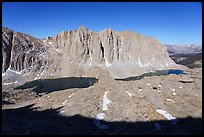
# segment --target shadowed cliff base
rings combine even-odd
[[[43,92],[48,93],[52,92],[57,91],[68,89],[75,88],[86,88],[94,85],[94,83],[98,81],[98,79],[90,77],[65,77],[65,78],[47,79],[40,79],[29,82],[27,82],[24,84],[20,86],[14,88],[14,90],[23,89],[34,88],[33,91],[35,91],[37,93],[41,93]]]
[[[38,108],[33,108],[33,104],[24,107],[2,110],[2,134],[5,135],[17,134],[21,135],[25,134],[29,135],[30,134],[45,134],[49,135],[54,134],[59,134],[57,135],[65,134],[69,135],[76,134],[93,134],[91,135],[97,134],[101,135],[116,134],[126,135],[131,134],[156,134],[154,135],[162,134],[166,135],[175,134],[202,134],[202,118],[194,118],[190,117],[184,118],[178,118],[177,124],[172,124],[170,121],[166,120],[151,121],[145,122],[137,121],[139,122],[112,121],[112,122],[100,120],[100,123],[108,126],[108,129],[101,129],[96,126],[95,121],[97,119],[81,116],[83,115],[76,115],[68,117],[69,116],[62,116],[59,112],[61,108],[53,109],[49,109],[41,111],[37,111]],[[155,123],[161,126],[158,128],[155,127]]]
[[[8,101],[2,100],[2,105],[4,105],[15,104],[13,103]]]
[[[188,67],[192,69],[195,68],[202,68],[202,53],[194,53],[190,54],[175,54],[170,56],[175,63],[183,65]]]

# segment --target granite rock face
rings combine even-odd
[[[37,39],[29,35],[13,31],[6,28],[2,28],[2,45],[2,57],[3,55],[2,71],[5,72],[9,68],[17,71],[21,71],[28,68],[33,67],[36,71],[40,70],[42,66],[53,64],[61,71],[71,69],[72,66],[75,65],[75,70],[79,69],[80,72],[86,70],[90,71],[90,67],[99,67],[104,70],[108,71],[109,74],[113,77],[126,77],[139,74],[150,71],[154,71],[154,70],[171,68],[177,66],[174,62],[169,56],[167,52],[166,47],[161,44],[156,40],[150,37],[144,36],[138,33],[128,31],[118,32],[111,29],[106,29],[99,32],[94,32],[85,28],[81,26],[75,31],[64,31],[60,33],[53,37],[49,37],[42,39]],[[60,56],[57,54],[52,53],[55,52],[60,52]]]
[[[94,32],[87,29],[83,27],[79,27],[78,31],[65,31],[59,34],[55,37],[50,38],[56,47],[65,49],[65,53],[70,59],[79,63],[85,63],[89,61],[96,64],[105,64],[107,67],[115,63],[117,64],[128,63],[133,64],[139,67],[155,66],[159,64],[165,66],[175,63],[169,58],[168,52],[167,54],[166,48],[157,41],[152,38],[140,35],[142,34],[127,31],[121,32],[117,32],[113,30],[109,29],[103,30],[99,32]]]
[[[3,28],[2,29],[2,72],[5,72],[9,67],[10,62],[11,58],[12,40],[13,42],[13,32],[10,30]]]
[[[10,70],[21,71],[26,69],[35,68],[36,71],[39,71],[40,68],[47,63],[49,62],[40,55],[43,55],[41,54],[46,52],[46,48],[42,41],[31,36],[26,34],[21,33],[11,30],[7,28],[2,27],[2,70],[3,74],[8,68],[12,69]]]
[[[86,66],[101,66],[108,70],[114,77],[120,75],[122,76],[134,74],[138,72],[141,73],[147,71],[155,70],[160,69],[166,69],[176,65],[167,52],[166,47],[161,44],[153,38],[144,36],[138,33],[128,31],[118,32],[111,29],[106,29],[99,32],[94,32],[85,28],[81,26],[75,31],[64,31],[58,34],[54,37],[49,37],[48,41],[52,42],[54,47],[58,48],[63,50],[65,55],[66,60],[70,62],[74,62],[81,65],[82,64]],[[122,72],[125,75],[121,75]]]

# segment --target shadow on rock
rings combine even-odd
[[[2,105],[7,105],[14,104],[14,103],[4,100],[2,100]]]
[[[40,79],[29,82],[27,82],[24,84],[13,89],[15,90],[20,89],[22,89],[35,88],[32,90],[38,93],[44,92],[48,93],[56,91],[68,89],[75,88],[86,88],[90,86],[93,86],[98,80],[98,79],[90,77],[68,77],[64,78],[48,79]]]
[[[22,134],[32,135],[36,134],[43,135],[47,134],[48,135],[54,134],[57,135],[64,135],[62,134],[71,135],[83,134],[85,135],[89,134],[94,135],[117,135],[121,134],[122,135],[139,134],[143,135],[148,134],[160,135],[159,134],[167,135],[174,134],[202,134],[202,118],[194,118],[190,117],[182,118],[178,118],[177,124],[173,124],[167,120],[149,121],[145,122],[141,121],[136,122],[116,121],[109,122],[109,121],[100,120],[99,123],[105,125],[109,128],[105,129],[99,128],[96,124],[96,118],[85,117],[81,115],[68,116],[64,116],[59,113],[62,108],[42,110],[43,111],[37,111],[38,108],[34,108],[32,104],[24,107],[11,109],[2,110],[2,135],[9,134],[15,134],[24,135]],[[160,126],[158,130],[155,126],[155,123]]]

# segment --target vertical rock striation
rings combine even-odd
[[[174,62],[169,56],[167,52],[166,47],[161,44],[156,40],[150,37],[144,36],[138,33],[128,31],[118,32],[111,29],[106,29],[99,32],[94,32],[85,28],[81,26],[75,31],[64,31],[60,33],[55,36],[42,39],[37,39],[26,34],[21,33],[10,30],[6,28],[2,28],[2,58],[3,56],[2,65],[2,71],[5,72],[9,67],[14,70],[19,71],[30,68],[31,67],[35,67],[37,71],[43,66],[49,62],[58,62],[61,61],[61,64],[67,64],[73,63],[78,66],[78,68],[97,66],[108,71],[113,77],[123,77],[133,75],[137,75],[138,73],[142,73],[159,69],[165,69],[170,68],[176,66]],[[60,51],[61,57],[52,55],[48,57],[48,51],[52,52],[54,51],[49,49],[55,49],[54,52]],[[62,66],[58,65],[59,69],[61,67],[65,70],[67,69],[67,65],[63,68]],[[59,59],[56,61],[56,58],[61,58]]]
[[[75,62],[79,64],[87,65],[92,66],[102,66],[107,68],[111,73],[115,73],[114,76],[116,76],[116,70],[119,73],[126,71],[130,71],[130,69],[138,69],[134,73],[154,70],[161,69],[166,69],[172,66],[176,65],[172,59],[169,56],[167,52],[166,47],[161,44],[156,40],[150,37],[143,36],[138,33],[128,31],[118,32],[111,29],[106,29],[99,32],[95,32],[88,30],[84,27],[80,26],[77,31],[64,31],[56,36],[50,38],[55,47],[62,49],[65,51],[64,53],[69,60],[69,62]]]
[[[40,55],[45,52],[46,52],[46,47],[42,42],[42,41],[33,37],[32,37],[29,35],[17,32],[10,30],[7,28],[2,27],[2,71],[3,73],[9,68],[16,71],[20,71],[31,68],[32,67],[36,69],[36,71],[39,71],[40,68],[48,62]]]

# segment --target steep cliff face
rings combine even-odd
[[[90,31],[83,27],[81,27],[76,31],[65,31],[59,34],[55,37],[52,37],[51,40],[57,48],[61,48],[65,50],[65,54],[71,59],[69,60],[75,61],[79,63],[85,63],[88,61],[98,65],[100,64],[104,64],[108,67],[115,63],[117,64],[128,63],[133,64],[139,67],[155,66],[159,64],[160,65],[165,67],[174,63],[169,57],[165,47],[157,41],[152,38],[144,36],[140,34],[127,31],[121,32],[117,32],[110,29],[103,30],[99,32]]]
[[[97,67],[97,69],[105,70],[113,77],[125,77],[159,69],[165,69],[177,66],[167,53],[166,47],[162,45],[154,39],[149,37],[143,36],[141,34],[128,31],[118,32],[111,29],[106,29],[99,32],[94,32],[83,27],[79,27],[77,31],[64,31],[58,34],[54,37],[50,37],[42,39],[37,39],[28,35],[10,30],[6,28],[2,28],[2,54],[3,58],[2,63],[2,71],[5,72],[10,66],[10,69],[18,71],[27,70],[31,68],[36,70],[36,72],[42,71],[46,66],[51,69],[58,71],[63,75],[67,75],[62,71],[67,72],[71,75],[77,74],[82,75],[92,72],[91,67]]]
[[[10,30],[3,28],[2,29],[2,72],[5,72],[9,67],[10,62],[11,58],[12,40],[13,42],[13,32]]]
[[[43,45],[42,41],[33,37],[29,35],[17,32],[10,30],[7,28],[2,27],[2,72],[4,73],[8,68],[12,70],[19,71],[26,70],[24,69],[29,69],[32,67],[36,69],[32,69],[38,71],[39,71],[41,67],[48,63],[45,58],[43,58],[42,54],[45,53],[46,53],[46,49],[45,45]]]
[[[48,41],[52,42],[54,47],[58,48],[63,50],[67,61],[77,63],[81,65],[90,66],[101,66],[107,69],[114,76],[120,75],[123,76],[121,73],[125,75],[129,75],[133,73],[140,73],[153,70],[160,69],[166,69],[175,65],[174,61],[170,58],[167,52],[166,47],[162,45],[154,39],[149,37],[143,36],[141,34],[128,31],[118,32],[111,29],[108,29],[97,32],[90,31],[83,27],[79,27],[79,29],[75,31],[64,31],[56,36],[55,37],[51,37]]]

